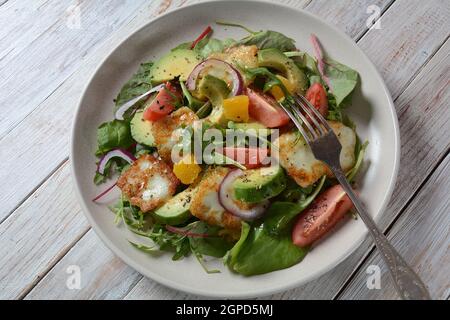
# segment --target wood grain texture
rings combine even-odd
[[[450,100],[450,42],[448,40],[401,96],[398,100],[401,131],[404,143],[402,150],[402,163],[400,167],[400,178],[397,185],[404,187],[396,190],[389,211],[400,210],[403,204],[411,199],[402,197],[402,189],[411,184],[417,185],[417,168],[428,167],[429,173],[442,156],[450,150],[450,113],[447,108]],[[449,255],[449,224],[448,191],[450,187],[450,182],[447,178],[440,182],[441,188],[436,188],[431,182],[438,175],[448,173],[448,158],[442,163],[435,174],[422,189],[417,197],[422,200],[418,202],[416,197],[396,223],[390,234],[394,235],[399,232],[399,237],[405,242],[398,242],[398,248],[404,250],[409,256],[414,265],[423,272],[425,282],[429,285],[433,297],[443,299],[447,298],[449,291],[449,283],[445,281],[448,277],[449,271],[445,272],[445,262]],[[343,297],[347,298],[354,295],[355,290],[362,294],[361,289],[363,285],[360,280],[365,269],[366,263],[361,269],[358,276],[345,291]],[[385,287],[383,293],[365,290],[367,297],[374,295],[381,298],[387,291],[391,292],[386,297],[390,298],[395,296],[390,287]],[[418,261],[416,256],[412,255],[407,242],[416,244],[415,248],[424,253]],[[417,229],[411,230],[414,223],[419,221],[422,225],[418,225]],[[423,218],[421,210],[426,212],[427,216]],[[441,250],[434,241],[442,244]],[[401,224],[406,228],[400,232]],[[427,222],[420,222],[424,218]],[[426,255],[424,250],[428,250]],[[432,237],[431,241],[428,236]]]
[[[141,277],[136,271],[126,265],[122,261],[103,245],[101,241],[91,229],[67,254],[38,284],[27,296],[26,299],[60,299],[121,299],[126,295]],[[80,267],[80,274],[81,278],[80,289],[70,289],[66,284],[69,275],[67,271],[69,267],[74,265]]]
[[[18,207],[11,216],[0,225],[0,238],[4,245],[0,250],[0,265],[2,272],[0,276],[0,298],[19,298],[27,293],[65,254],[86,232],[89,228],[73,195],[68,163],[52,173],[68,155],[68,120],[72,117],[73,108],[78,100],[82,85],[89,77],[89,69],[94,67],[115,44],[151,17],[151,13],[158,7],[160,1],[154,1],[140,8],[134,19],[118,32],[117,37],[108,41],[102,46],[103,50],[91,55],[90,62],[66,83],[57,90],[56,94],[47,99],[38,111],[42,117],[38,123],[31,121],[27,117],[19,126],[19,132],[26,133],[31,142],[28,146],[25,139],[13,145],[3,145],[0,149],[0,155],[10,159],[10,164],[0,167],[0,175],[4,182],[8,180],[14,188],[10,194],[14,197],[14,193],[20,190],[20,181],[30,196],[24,193],[16,198]],[[15,161],[17,168],[21,167],[25,168],[41,161],[47,161],[45,173],[41,176],[38,167],[26,173],[13,169]],[[59,151],[62,158],[47,157],[49,149]],[[5,200],[6,207],[0,213],[0,219],[8,217],[8,206]],[[35,153],[35,160],[21,158],[26,154]],[[25,152],[14,153],[26,146],[31,147]],[[59,121],[59,126],[51,128],[53,121]],[[37,191],[33,191],[44,179],[46,180]],[[37,136],[51,138],[50,140],[42,141]],[[8,142],[8,135],[0,143]],[[11,159],[10,154],[16,154],[17,158]],[[27,198],[23,204],[21,198]],[[78,82],[78,87],[73,85]]]
[[[386,11],[381,20],[381,29],[373,29],[364,36],[358,44],[377,67],[384,79],[393,97],[397,97],[449,36],[450,24],[450,2],[443,0],[422,1],[418,0],[398,0]]]
[[[389,233],[388,237],[392,243],[420,276],[430,289],[433,299],[447,299],[450,293],[450,199],[448,192],[450,185],[450,156],[447,156],[443,162],[427,182]],[[387,270],[378,252],[376,250],[364,264],[341,296],[342,299],[398,299]],[[369,290],[366,285],[367,277],[366,269],[371,265],[379,266],[382,273],[380,290]]]
[[[120,0],[110,1],[32,1],[31,5],[26,1],[11,1],[0,9],[0,20],[5,28],[0,28],[1,45],[0,50],[0,72],[2,80],[0,84],[0,103],[3,112],[0,116],[0,138],[21,121],[58,87],[84,62],[84,58],[115,30],[128,21],[133,15],[146,1],[142,0],[124,1]],[[34,17],[43,15],[47,19],[38,19]],[[107,17],[107,19],[99,19],[99,17]]]
[[[450,115],[447,106],[449,100],[448,81],[448,48],[450,44],[446,43],[408,88],[395,102],[399,118],[402,144],[401,149],[402,154],[398,179],[391,201],[379,224],[384,231],[401,212],[406,203],[410,200],[449,149],[450,138],[449,137],[450,131],[445,129],[450,127]],[[368,238],[363,243],[348,259],[328,274],[309,284],[298,289],[274,296],[278,298],[321,299],[331,299],[344,285],[364,258],[373,247],[372,240]]]
[[[32,196],[4,222],[10,224],[0,235],[1,240],[14,237],[14,232],[23,226],[26,215],[29,232],[35,232],[38,243],[48,243],[47,238],[56,241],[48,233],[40,231],[54,226],[54,222],[48,219],[46,227],[37,224],[36,209],[29,210],[35,195],[39,194],[41,199],[54,197],[57,190],[47,187],[57,182],[59,173],[68,171],[66,164],[52,176],[53,170],[66,160],[67,154],[68,129],[66,121],[72,117],[72,110],[81,92],[82,85],[89,77],[90,71],[115,44],[161,9],[166,10],[162,1],[144,5],[132,20],[85,58],[84,64],[17,126],[0,141],[0,155],[16,154],[18,158],[7,160],[0,170],[0,177],[6,182],[0,186],[0,201],[5,204],[6,211],[0,211],[0,220],[5,217],[32,192]],[[65,252],[86,230],[84,225],[77,222],[65,222],[72,232],[59,239],[59,250],[41,251],[39,268],[34,260],[23,260],[23,256],[33,254],[33,248],[25,245],[21,256],[5,263],[5,269],[19,266],[24,274],[23,279],[13,278],[0,281],[0,289],[6,283],[18,283],[21,289],[8,292],[6,297],[19,297],[37,283],[36,274],[45,277],[30,293],[29,298],[42,298],[46,295],[62,298],[122,298],[194,298],[159,285],[137,274],[115,258],[90,232],[64,257]],[[431,1],[431,6],[416,2],[416,6],[422,7],[417,14],[428,14],[431,18],[424,24],[414,24],[419,16],[407,10],[413,6],[410,2],[398,0],[387,11],[383,17],[382,27],[390,32],[372,29],[361,39],[360,45],[382,71],[395,97],[407,86],[448,35],[441,31],[435,32],[449,21],[445,2]],[[431,171],[435,157],[440,158],[445,151],[445,144],[427,148],[426,141],[418,139],[410,129],[423,113],[425,118],[431,113],[414,100],[409,103],[408,112],[400,113],[406,108],[401,95],[397,102],[402,127],[403,153],[414,158],[418,153],[421,160],[414,163],[414,167],[402,162],[403,171],[400,178],[402,189],[396,190],[396,198],[382,226],[387,226]],[[367,241],[346,263],[322,278],[302,288],[274,296],[274,298],[329,298],[334,297],[371,246]],[[350,11],[349,2],[333,2],[333,6],[323,1],[312,1],[307,9],[318,14],[324,13],[327,20],[336,23],[356,39],[366,31],[365,20],[368,15],[361,9],[373,1],[358,1],[359,8],[354,15],[345,12]],[[65,267],[73,261],[87,272],[86,278],[89,282],[80,292],[68,292],[64,287]],[[62,194],[57,197],[66,201],[72,209],[66,212],[65,221],[77,221],[81,219],[78,206],[71,207],[75,201],[69,188],[60,188]],[[410,41],[399,49],[392,39],[399,39],[402,32]],[[442,109],[443,101],[432,92],[422,81],[422,85],[436,102]],[[387,68],[392,61],[378,58],[394,56],[395,50],[401,58]],[[419,123],[427,127],[437,120],[432,117]],[[438,123],[445,125],[448,120],[438,112]],[[415,41],[407,30],[417,32],[420,41]],[[101,272],[103,267],[113,265],[115,269],[108,269],[108,276]],[[6,250],[14,250],[14,243],[7,242]],[[299,1],[281,1],[290,5],[299,5]],[[175,7],[185,1],[173,1],[169,7]],[[17,212],[21,213],[22,220],[15,222]],[[400,71],[401,75],[391,75],[392,70]],[[428,133],[433,137],[437,132],[430,129]],[[33,193],[48,176],[49,178],[37,191]],[[420,39],[425,40],[427,46],[421,46]],[[14,168],[21,168],[13,177]],[[434,143],[442,142],[442,138],[433,140]],[[50,268],[63,256],[54,269]],[[412,177],[412,184],[404,183]],[[400,67],[404,64],[409,67],[404,70]],[[23,235],[22,244],[28,240]],[[390,1],[380,3],[388,6]],[[379,45],[387,42],[389,46]],[[428,160],[431,166],[425,165]],[[406,141],[410,135],[412,140]],[[416,174],[410,177],[412,171]],[[403,27],[402,20],[406,21]]]
[[[72,196],[72,182],[70,178],[68,167],[60,169],[13,214],[0,225],[0,237],[2,245],[0,247],[0,299],[8,299],[17,298],[27,293],[58,260],[66,253],[89,228],[88,224],[79,209],[77,202]],[[69,192],[59,192],[65,189]]]
[[[439,113],[433,113],[425,109],[422,101],[412,101],[409,113],[400,117],[403,154],[407,153],[409,157],[419,154],[423,162],[415,161],[413,167],[409,158],[402,157],[401,171],[397,188],[390,206],[381,223],[382,228],[387,227],[396,217],[404,205],[425,179],[439,159],[447,151],[446,139],[439,134],[441,125],[428,129],[429,136],[441,136],[440,144],[435,143],[435,150],[424,149],[426,141],[420,140],[414,132],[404,129],[418,116],[424,117],[427,127],[436,122],[437,117],[441,118],[439,123],[448,123],[448,113],[444,114],[444,100],[439,99],[441,108]],[[393,5],[387,10],[385,15],[389,14],[389,18],[383,17],[382,27],[390,31],[380,33],[381,30],[372,29],[362,38],[359,44],[380,70],[385,70],[384,78],[393,78],[385,64],[391,64],[391,61],[377,59],[378,55],[387,51],[398,51],[396,46],[380,46],[379,43],[389,42],[392,37],[397,37],[410,29],[409,23],[400,28],[398,20],[414,21],[414,15],[410,12],[405,10],[410,7],[412,1],[402,1],[397,5]],[[362,246],[345,262],[331,272],[323,276],[317,280],[300,288],[272,296],[275,299],[329,299],[333,298],[351,275],[359,263],[367,254],[372,244],[370,240],[366,240]],[[127,298],[160,298],[150,279],[143,279],[130,293]],[[417,68],[404,69],[401,81],[389,84],[390,90],[397,93],[397,98],[402,86],[408,84],[422,66],[418,64]],[[418,43],[414,41],[410,43],[414,48],[404,46],[401,52],[404,60],[396,60],[400,64],[421,58],[423,51],[414,47]],[[434,39],[433,47],[437,50],[445,40],[445,35],[435,37],[428,25],[423,26],[417,25],[415,30],[420,34],[427,33],[429,37]],[[437,99],[440,95],[431,90],[427,92],[429,100]],[[397,108],[399,112],[405,108],[400,97],[397,102]],[[444,21],[448,21],[449,16],[442,16],[435,26],[436,28]],[[439,6],[445,3],[434,2],[434,11],[440,11]],[[425,13],[430,10],[431,6],[423,9]],[[373,42],[373,38],[382,37],[378,38],[378,42]],[[414,177],[410,178],[410,172],[414,172]],[[425,86],[427,81],[420,83]],[[409,16],[403,17],[406,12]],[[415,5],[420,5],[418,0]],[[436,52],[432,50],[431,55]],[[166,289],[161,291],[166,293]],[[432,15],[436,14],[433,10]]]
[[[152,18],[152,14],[159,8],[160,0],[147,3],[136,11],[134,17],[115,33],[114,37],[107,37],[102,44],[84,59],[77,71],[68,78],[47,98],[39,103],[36,109],[20,122],[16,127],[0,140],[0,156],[5,160],[0,168],[0,179],[4,182],[0,187],[0,201],[3,205],[0,209],[0,222],[4,219],[54,171],[68,157],[69,133],[73,114],[83,89],[96,67],[107,53],[134,30]],[[171,5],[176,6],[178,2],[173,1]],[[13,170],[19,167],[23,170]]]
[[[378,20],[370,18],[374,13],[369,6],[377,7],[381,15],[394,1],[392,0],[378,0],[374,1],[358,0],[340,0],[338,5],[330,5],[330,1],[326,0],[317,0],[312,2],[307,6],[307,11],[316,14],[331,24],[336,26],[355,40],[359,39],[368,30],[367,21]],[[349,23],[350,20],[353,23]]]

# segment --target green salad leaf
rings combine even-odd
[[[243,223],[240,239],[228,253],[225,258],[225,262],[231,270],[247,276],[265,273],[286,268],[296,264],[301,261],[308,252],[308,248],[300,248],[293,244],[291,238],[291,234],[292,220],[300,213],[309,206],[321,191],[326,180],[326,176],[324,176],[309,193],[309,195],[302,197],[302,200],[295,202],[290,202],[274,201],[268,211],[264,219],[254,225]],[[304,190],[305,193],[309,191]]]
[[[317,182],[315,186],[308,195],[305,195],[295,202],[284,202],[278,201],[273,203],[269,209],[264,222],[265,228],[272,234],[278,234],[286,230],[293,218],[307,208],[318,195],[323,188],[326,180],[326,176],[323,176],[319,182]]]
[[[125,103],[138,96],[143,94],[151,89],[152,85],[150,81],[151,75],[151,68],[153,64],[152,62],[146,62],[141,65],[136,74],[134,74],[130,80],[122,87],[118,95],[114,101],[115,103],[115,111],[119,107]],[[135,107],[140,107],[145,101],[145,99],[136,103]],[[128,118],[126,113],[124,118]]]
[[[113,149],[118,148],[123,148],[128,149],[134,142],[134,141],[131,135],[129,124],[126,121],[114,120],[113,121],[104,123],[99,126],[97,130],[97,141],[98,147],[96,155],[101,155]]]
[[[279,32],[268,30],[262,31],[251,34],[236,43],[239,45],[256,45],[260,49],[272,48],[276,48],[282,51],[292,51],[296,50],[295,41]]]
[[[243,275],[248,276],[267,273],[273,271],[287,268],[300,262],[306,256],[307,249],[297,247],[292,243],[290,233],[284,232],[277,235],[270,234],[263,224],[252,227],[245,223],[243,223],[241,239],[236,244],[229,252],[226,258],[226,263],[230,269]]]
[[[358,82],[358,73],[353,69],[332,59],[326,57],[324,58],[325,68],[324,73],[328,78],[332,88],[330,90],[332,94],[335,98],[337,107],[340,107],[341,103],[354,91]]]
[[[244,26],[236,23],[220,21],[215,22],[220,25],[227,26],[242,28],[243,29],[250,33],[248,36],[242,39],[235,44],[238,45],[256,45],[260,49],[272,48],[276,48],[282,51],[292,51],[296,50],[295,42],[294,40],[279,32],[270,30],[260,31],[255,32]]]
[[[180,81],[180,84],[182,91],[183,94],[188,103],[188,107],[195,112],[199,110],[205,103],[205,102],[199,100],[193,97],[189,90],[187,88],[184,82]]]
[[[202,221],[198,221],[191,224],[190,232],[200,234],[208,235],[208,237],[190,237],[189,239],[191,246],[192,250],[200,254],[214,257],[218,258],[222,258],[233,245],[218,234],[223,229],[216,226],[211,226],[206,223]]]
[[[201,57],[206,58],[212,55],[210,54],[223,52],[226,48],[233,46],[236,42],[235,40],[231,39],[220,40],[213,38],[206,37],[197,43],[193,50],[197,52]]]

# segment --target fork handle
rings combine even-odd
[[[429,300],[430,296],[426,287],[419,277],[404,260],[391,244],[382,232],[378,228],[373,220],[365,208],[365,206],[353,190],[350,184],[341,170],[339,169],[332,168],[333,173],[353,203],[358,212],[360,217],[367,227],[374,241],[376,246],[381,253],[383,259],[388,267],[389,271],[394,282],[395,287],[402,299],[409,300]]]

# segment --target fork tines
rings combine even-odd
[[[309,143],[317,139],[331,131],[331,129],[328,123],[315,107],[311,105],[309,101],[304,97],[300,95],[292,95],[293,100],[289,99],[285,99],[281,106],[291,119],[307,142]]]

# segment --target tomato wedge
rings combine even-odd
[[[269,128],[275,128],[283,126],[290,122],[290,118],[288,116],[278,105],[274,98],[261,92],[257,92],[247,87],[247,94],[249,98],[250,102],[249,107],[249,113],[251,117],[264,125]]]
[[[172,112],[175,108],[175,104],[180,98],[180,94],[175,86],[168,82],[167,82],[164,87],[159,91],[157,95],[146,110],[144,111],[143,118],[149,121],[156,121],[164,117]]]
[[[322,116],[326,117],[328,113],[328,103],[327,94],[323,86],[319,83],[315,83],[307,90],[306,95],[307,100],[322,114]]]
[[[232,159],[238,162],[243,165],[248,169],[252,169],[257,168],[263,166],[264,161],[269,155],[269,151],[268,149],[252,147],[225,147],[219,151],[227,157]]]
[[[316,198],[313,202],[298,218],[292,232],[292,240],[294,244],[300,247],[304,247],[308,246],[322,237],[340,221],[345,217],[345,215],[353,206],[351,201],[340,185],[335,185],[325,191]]]

